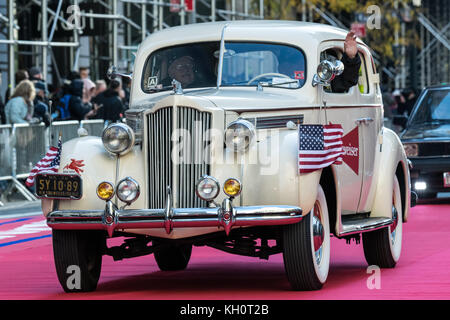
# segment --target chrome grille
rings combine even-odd
[[[195,193],[195,185],[200,176],[210,173],[209,162],[209,131],[211,124],[211,114],[207,112],[201,112],[195,109],[187,107],[176,107],[176,113],[173,107],[161,108],[154,113],[150,113],[147,118],[148,134],[148,158],[149,186],[149,208],[164,208],[165,202],[166,187],[170,186],[174,195],[174,207],[183,208],[206,207],[207,203],[198,198]],[[173,150],[177,145],[180,158],[171,158],[177,154]],[[173,135],[174,129],[179,129],[175,135]],[[172,138],[177,139],[172,142]]]

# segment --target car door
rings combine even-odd
[[[359,50],[361,60],[361,64],[357,96],[358,103],[361,107],[361,116],[357,121],[362,137],[361,153],[364,155],[362,171],[362,179],[361,194],[357,211],[360,212],[369,212],[371,209],[371,196],[372,192],[375,187],[374,180],[374,169],[376,154],[381,152],[381,146],[382,138],[381,131],[383,127],[383,109],[381,97],[381,93],[379,87],[379,78],[374,66],[372,60],[369,50],[365,47],[361,47]]]
[[[343,160],[343,164],[335,166],[336,173],[339,185],[341,201],[341,215],[354,214],[358,209],[363,178],[363,169],[364,161],[361,149],[363,143],[362,128],[356,122],[364,116],[361,106],[358,102],[359,96],[359,91],[358,86],[354,86],[344,93],[334,93],[326,88],[320,88],[321,99],[326,103],[327,108],[323,111],[326,123],[341,124],[344,130],[343,137],[343,147],[344,151]],[[338,50],[338,55],[342,54],[343,46],[343,41],[327,41],[321,48],[321,52],[330,49]]]

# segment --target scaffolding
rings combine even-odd
[[[131,71],[134,59],[134,53],[142,41],[152,33],[172,26],[212,21],[247,19],[264,19],[264,0],[258,0],[141,0],[40,0],[0,0],[0,67],[3,71],[7,70],[7,75],[3,75],[3,85],[1,94],[5,92],[7,84],[12,90],[15,86],[15,72],[19,69],[26,69],[37,65],[42,71],[43,78],[49,83],[61,84],[64,76],[82,66],[88,66],[91,70],[91,75],[97,79],[103,78],[109,65],[116,65],[120,71]],[[26,25],[28,30],[22,30],[22,24]]]
[[[61,84],[66,75],[80,66],[90,66],[91,78],[102,79],[108,67],[113,64],[122,72],[131,72],[134,60],[134,54],[140,42],[154,32],[172,26],[202,22],[244,19],[264,19],[268,4],[261,0],[64,0],[0,0],[0,68],[2,72],[2,96],[8,86],[14,88],[15,84],[14,74],[19,69],[26,69],[37,65],[42,71],[43,77],[48,83]],[[407,47],[396,42],[394,46],[400,48],[396,53],[401,57],[399,65],[381,65],[382,78],[397,88],[413,87],[418,88],[437,83],[450,82],[450,22],[450,2],[446,0],[422,0],[420,8],[417,8],[413,26],[420,38],[420,45]],[[335,15],[320,6],[315,6],[307,0],[299,0],[301,14],[292,19],[326,23],[349,30],[352,21],[344,15]],[[411,27],[402,21],[397,39],[403,37],[406,28]],[[383,54],[374,52],[375,61],[379,66]]]

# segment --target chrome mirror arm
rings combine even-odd
[[[115,66],[111,66],[107,71],[107,78],[110,80],[114,79],[118,76],[132,80],[132,73],[128,74],[118,72],[116,67]]]

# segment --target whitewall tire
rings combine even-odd
[[[317,198],[313,209],[298,223],[286,226],[283,232],[283,256],[285,269],[287,277],[291,285],[294,290],[319,290],[327,280],[330,262],[330,232],[328,210],[325,195],[321,186],[319,186]]]

